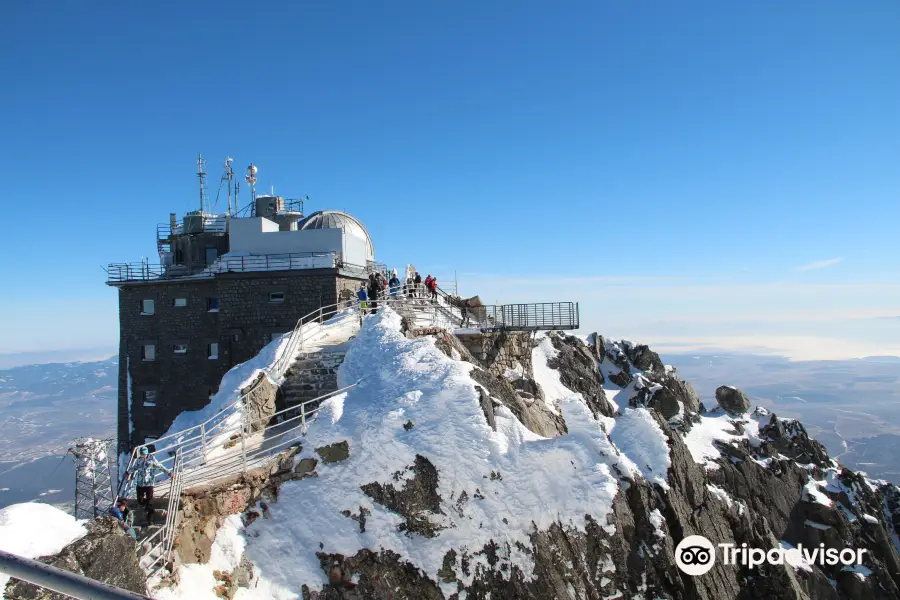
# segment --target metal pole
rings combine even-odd
[[[148,596],[142,595],[88,578],[82,575],[67,571],[36,561],[0,551],[0,571],[10,576],[80,600],[150,600]]]
[[[241,446],[242,464],[243,472],[247,472],[246,455],[245,439],[248,432],[249,426],[247,422],[246,412],[242,412],[242,425]]]
[[[200,429],[201,431],[201,437],[202,449],[203,461],[205,465],[207,454],[207,447],[205,427],[205,423],[201,425]]]

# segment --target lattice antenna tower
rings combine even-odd
[[[206,205],[208,202],[208,195],[206,191],[206,181],[205,162],[202,157],[202,153],[198,153],[197,168],[197,173],[199,181],[200,211],[203,212],[206,210]]]
[[[115,481],[113,476],[115,456],[110,450],[113,446],[113,439],[78,438],[69,450],[74,459],[76,472],[75,507],[74,516],[78,519],[94,518],[106,514],[115,501]]]

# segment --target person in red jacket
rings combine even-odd
[[[425,293],[426,298],[430,293],[431,288],[432,276],[428,274],[424,282],[425,289],[423,290]]]

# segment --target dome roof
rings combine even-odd
[[[357,219],[351,215],[344,212],[332,210],[325,210],[312,213],[298,223],[298,230],[339,228],[360,238],[366,241],[367,249],[367,260],[374,261],[374,246],[370,237],[364,225]]]

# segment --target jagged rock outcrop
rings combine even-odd
[[[102,517],[86,522],[87,534],[64,548],[56,555],[37,559],[41,562],[137,593],[145,594],[145,574],[138,563],[133,539],[125,533],[117,520],[112,517]],[[13,579],[6,585],[5,597],[9,600],[67,600],[69,596],[56,593],[23,581]]]
[[[369,483],[361,486],[364,493],[378,503],[407,519],[400,526],[400,530],[428,537],[435,537],[440,528],[431,521],[429,516],[440,514],[441,509],[440,505],[441,499],[437,492],[438,478],[434,465],[426,458],[420,455],[416,455],[414,464],[409,466],[405,472],[393,473],[393,480],[399,482],[403,476],[403,486],[398,489],[393,484]]]
[[[561,415],[550,410],[544,401],[539,388],[535,385],[535,391],[539,395],[530,397],[516,390],[510,382],[504,378],[498,377],[476,367],[470,373],[471,377],[486,390],[487,394],[499,404],[507,407],[525,427],[537,434],[546,437],[555,437],[563,434],[567,431],[564,419]],[[486,418],[490,420],[486,412]]]
[[[765,457],[776,457],[780,455],[786,456],[801,464],[814,464],[819,467],[824,468],[830,465],[830,459],[824,446],[816,440],[809,437],[804,427],[799,421],[792,419],[779,419],[773,413],[768,424],[760,428],[760,436],[763,442],[760,449],[760,454]]]
[[[269,419],[277,411],[276,406],[280,387],[273,383],[266,374],[261,372],[253,382],[240,391],[245,398],[245,407],[251,431],[255,432],[263,430],[268,424]]]
[[[608,400],[603,387],[604,377],[597,367],[597,362],[594,354],[588,346],[578,338],[561,334],[553,333],[548,336],[557,352],[557,356],[548,362],[548,366],[555,369],[559,372],[560,380],[568,389],[581,394],[589,407],[595,415],[610,416],[615,415],[615,410]]]
[[[629,404],[633,407],[641,406],[654,409],[667,419],[672,419],[686,411],[690,413],[700,413],[700,402],[699,397],[691,384],[683,380],[673,372],[663,372],[658,371],[640,375],[634,381],[634,389],[636,394],[629,398]]]
[[[714,393],[719,406],[731,413],[737,414],[741,414],[749,411],[751,404],[747,395],[740,390],[731,386],[719,386]]]

